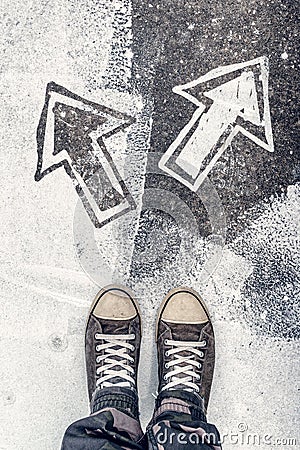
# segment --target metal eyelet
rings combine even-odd
[[[169,368],[169,364],[167,363],[165,363],[165,368],[168,369]]]
[[[168,345],[168,339],[165,339],[164,342],[165,345]]]

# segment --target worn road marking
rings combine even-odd
[[[159,162],[159,167],[196,192],[214,165],[231,143],[234,137],[240,132],[264,149],[273,153],[274,149],[268,95],[268,58],[262,57],[248,62],[221,67],[211,71],[192,82],[172,88],[174,92],[184,97],[195,104],[197,108],[188,124],[184,127]],[[201,89],[200,94],[194,92],[198,85]]]
[[[48,83],[45,101],[37,131],[38,161],[35,177],[36,181],[41,180],[45,175],[62,166],[71,178],[86,210],[95,226],[100,227],[135,207],[135,203],[119,173],[105,145],[105,140],[133,123],[134,119],[130,116],[82,98],[55,83]]]

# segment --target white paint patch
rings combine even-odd
[[[268,96],[268,62],[267,58],[262,57],[248,62],[218,68],[211,71],[196,80],[181,86],[174,87],[173,91],[186,98],[198,107],[190,121],[182,130],[161,159],[159,167],[191,189],[196,192],[212,168],[231,143],[234,137],[240,132],[267,151],[274,151],[272,130]],[[191,89],[208,82],[235,72],[240,73],[237,77],[220,85],[208,91],[203,91],[203,96],[211,100],[212,104],[206,113],[206,106],[194,95],[190,93]],[[182,144],[184,145],[176,159],[176,164],[188,174],[193,180],[192,182],[177,173],[176,169],[167,166],[170,159]],[[258,99],[258,90],[252,69],[255,66],[259,68],[260,73],[259,80],[261,84],[263,101],[263,111],[261,115]],[[258,135],[247,129],[247,122],[257,127],[263,127],[265,136],[263,141]],[[238,116],[245,121],[244,127],[236,123]],[[201,170],[203,163],[210,156],[205,168]],[[188,138],[187,143],[183,142]]]
[[[115,10],[118,2],[105,0],[69,2],[58,0],[54,2],[18,0],[5,3],[6,18],[0,48],[3,63],[0,81],[2,137],[0,199],[1,276],[0,281],[1,312],[0,316],[0,417],[1,427],[0,446],[8,450],[51,450],[60,448],[63,433],[70,423],[89,413],[84,358],[84,330],[89,307],[99,288],[82,270],[76,255],[73,239],[73,219],[78,197],[63,169],[59,169],[43,179],[42,185],[34,180],[37,159],[36,130],[43,104],[46,84],[53,79],[86,98],[141,117],[131,130],[131,139],[128,145],[125,132],[106,141],[114,158],[118,168],[138,204],[143,188],[146,154],[144,134],[148,135],[148,122],[142,113],[143,105],[141,99],[115,90],[105,90],[105,76],[109,77],[108,64],[110,60],[112,35],[119,34],[114,21]],[[95,235],[100,247],[103,240],[107,241],[106,258],[112,258],[127,245],[129,258],[131,253],[130,239],[120,242],[116,225],[113,235]],[[91,85],[94,79],[98,80],[93,89]],[[110,256],[110,248],[114,248],[114,254]]]
[[[103,89],[97,92],[98,99],[116,109],[132,116],[136,119],[135,124],[131,125],[127,133],[122,133],[113,136],[106,141],[106,145],[126,185],[136,204],[136,208],[102,228],[93,230],[93,239],[96,245],[98,257],[91,254],[87,265],[82,266],[91,279],[100,286],[118,282],[125,285],[128,279],[134,245],[134,241],[138,228],[144,188],[145,175],[151,128],[150,108],[142,98],[137,95],[129,94],[130,88],[133,55],[132,50],[132,7],[131,0],[114,0],[109,2],[109,9],[113,8],[113,13],[111,25],[112,29],[110,44],[110,50],[106,68],[103,78]],[[105,263],[108,271],[99,268],[99,259]]]

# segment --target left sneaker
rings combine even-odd
[[[96,412],[105,407],[114,407],[128,411],[134,417],[138,416],[137,395],[137,375],[140,351],[141,331],[141,322],[138,305],[133,296],[126,288],[114,286],[108,286],[98,293],[92,305],[88,319],[86,330],[86,367],[89,397],[92,413]]]

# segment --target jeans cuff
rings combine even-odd
[[[105,408],[114,408],[126,414],[135,419],[138,419],[139,415],[138,398],[137,391],[127,388],[109,387],[111,388],[106,388],[96,389],[93,395],[91,403],[91,415]]]

